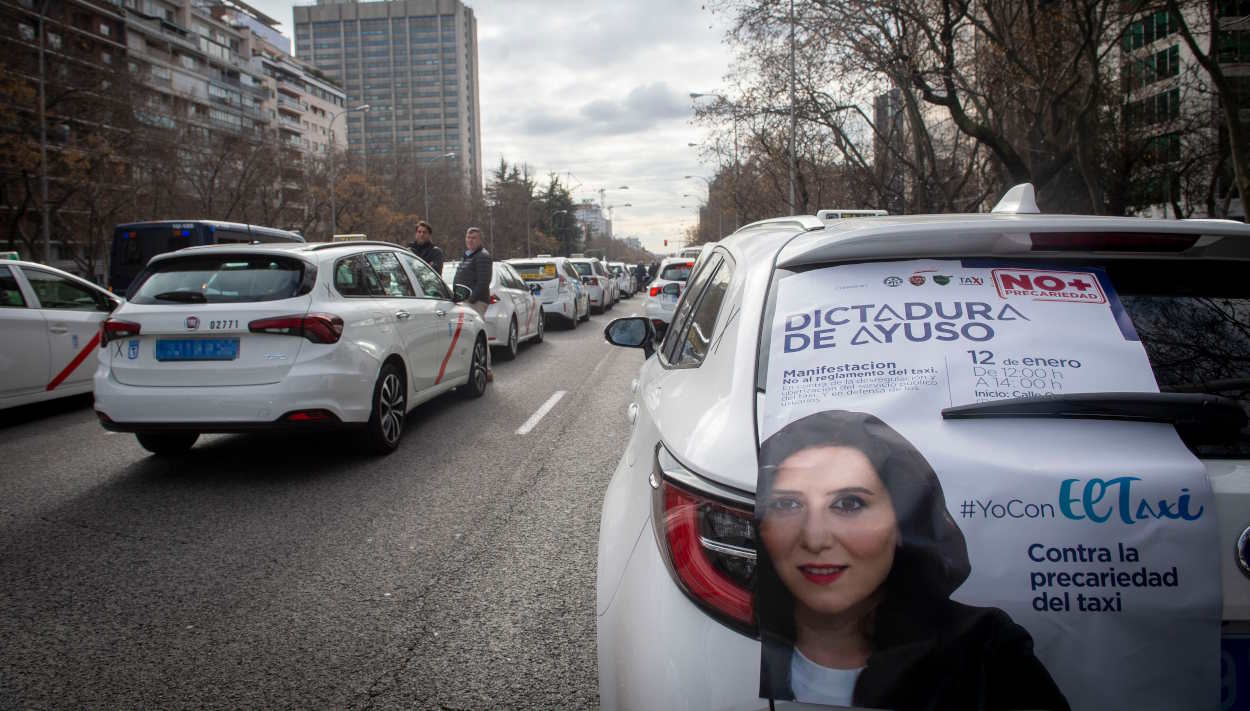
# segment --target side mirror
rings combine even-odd
[[[650,321],[644,317],[627,317],[616,319],[609,323],[604,330],[605,339],[611,344],[623,347],[636,348],[642,348],[647,358],[651,357],[654,353],[655,331]]]
[[[467,301],[472,295],[472,289],[464,284],[454,285],[452,300],[455,303],[461,303]]]

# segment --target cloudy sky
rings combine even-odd
[[[686,175],[710,175],[714,167],[700,163],[698,150],[687,145],[703,141],[703,132],[693,125],[690,92],[717,92],[730,66],[730,53],[723,41],[727,20],[692,0],[467,0],[478,21],[484,172],[497,165],[500,158],[525,163],[543,180],[553,171],[574,188],[574,199],[598,198],[597,190],[606,188],[606,203],[614,206],[616,236],[638,236],[652,252],[670,251],[695,219],[697,202],[706,198],[706,187],[701,181],[682,179]],[[286,0],[253,0],[255,7],[284,22],[283,33],[292,36],[292,3]]]

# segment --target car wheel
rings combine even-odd
[[[518,351],[518,328],[515,318],[510,321],[508,333],[507,342],[500,355],[502,360],[514,360]]]
[[[470,399],[480,397],[485,393],[487,381],[487,348],[484,336],[479,336],[473,349],[468,381],[461,389],[461,394],[465,397]]]
[[[570,319],[568,323],[568,330],[575,330],[578,326],[581,319],[577,312],[577,307],[575,301],[574,308],[574,315]]]
[[[403,432],[403,427],[407,412],[406,401],[406,389],[402,371],[393,362],[382,365],[373,393],[373,406],[370,418],[366,426],[366,442],[368,450],[376,454],[388,454],[397,449]]]
[[[536,334],[533,339],[532,343],[542,343],[544,338],[545,323],[546,317],[545,313],[540,309],[536,325],[537,329]]]
[[[589,321],[591,313],[591,307],[588,302],[587,309],[585,315],[581,317],[580,321]]]
[[[177,456],[185,453],[190,450],[198,439],[199,434],[194,432],[187,433],[183,432],[170,433],[166,432],[138,432],[136,437],[140,445],[145,449],[158,456],[167,457]]]

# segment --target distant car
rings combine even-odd
[[[676,258],[670,257],[661,261],[656,276],[649,284],[647,299],[645,303],[645,315],[651,322],[658,337],[662,337],[672,320],[677,301],[695,265],[695,261],[690,258]]]
[[[573,257],[569,260],[580,276],[582,282],[588,287],[590,303],[592,310],[596,309],[601,313],[611,308],[618,301],[618,289],[616,281],[608,271],[604,263],[598,259],[583,257]]]
[[[631,298],[637,290],[636,284],[632,268],[620,262],[612,262],[607,265],[610,272],[617,281],[619,289],[619,293],[625,298]]]
[[[200,433],[337,428],[363,430],[362,444],[382,455],[397,449],[410,408],[456,387],[468,398],[483,395],[487,382],[487,342],[483,320],[462,302],[468,295],[468,288],[451,289],[426,263],[391,243],[355,241],[317,244],[220,245],[188,248],[154,257],[132,286],[132,298],[100,325],[99,364],[95,373],[96,413],[106,430],[135,433],[142,446],[159,455],[174,455],[192,448]]]
[[[499,351],[499,356],[505,360],[516,358],[519,342],[532,340],[537,343],[543,340],[545,324],[541,300],[507,262],[494,261],[490,289],[490,302],[484,319],[488,344]],[[449,284],[453,284],[460,261],[444,262],[442,277]]]
[[[1250,256],[1250,226],[1222,220],[1162,220],[1021,213],[891,217],[825,222],[813,216],[794,216],[749,225],[708,248],[687,286],[691,260],[664,260],[651,299],[673,287],[678,315],[662,344],[651,343],[646,323],[635,317],[615,320],[604,331],[612,343],[646,349],[630,408],[632,435],[605,493],[597,563],[597,628],[600,701],[603,709],[702,708],[754,710],[770,706],[761,697],[761,646],[754,606],[758,528],[754,528],[761,414],[774,393],[766,390],[767,361],[780,351],[781,312],[773,313],[784,280],[821,275],[847,264],[887,264],[915,257],[956,265],[1005,258],[1044,267],[1063,263],[1104,270],[1122,298],[1121,328],[1137,329],[1163,396],[1223,396],[1250,410],[1250,307],[1244,264]],[[1205,467],[1219,515],[1217,591],[1223,579],[1223,688],[1236,688],[1250,671],[1235,631],[1250,618],[1245,522],[1249,520],[1250,429],[1209,425],[1215,440],[1189,445]],[[921,291],[926,276],[901,271],[882,285],[900,289],[900,299]],[[1107,461],[1129,473],[1153,466],[1108,443]],[[844,410],[861,410],[875,395],[845,395]],[[995,457],[1010,458],[1012,443],[1006,439],[986,444]],[[1169,639],[1154,636],[1138,645],[1156,657]],[[1097,658],[1090,658],[1085,679],[1103,679]],[[929,272],[927,287],[940,293],[946,283]],[[829,294],[858,287],[828,280]],[[1067,347],[1039,339],[1037,351]],[[1190,434],[1209,433],[1195,416]],[[1124,420],[1124,428],[1152,426]],[[1061,634],[1082,633],[1075,624]],[[911,700],[923,706],[923,691]]]
[[[536,285],[538,289],[535,294],[541,301],[544,314],[548,318],[557,317],[563,320],[570,329],[576,328],[579,322],[588,320],[590,313],[589,294],[578,273],[567,258],[540,255],[539,257],[511,259],[509,263],[527,285]]]
[[[85,280],[58,269],[33,262],[0,260],[0,409],[91,392],[99,324],[125,300]]]

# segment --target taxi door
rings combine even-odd
[[[29,266],[22,266],[17,269],[24,276],[45,321],[50,365],[46,390],[68,393],[87,392],[91,390],[96,361],[93,357],[98,343],[99,323],[107,317],[113,305],[109,297],[84,283],[53,272]]]
[[[496,267],[499,271],[499,280],[501,288],[505,291],[512,302],[517,320],[519,338],[526,338],[532,335],[536,328],[534,316],[536,309],[536,298],[511,266],[505,263],[497,262]]]
[[[423,391],[450,381],[455,364],[451,352],[460,335],[455,313],[446,284],[427,264],[413,256],[400,252],[399,259],[408,270],[416,290],[415,296],[407,301],[416,340],[410,350],[410,376],[416,389]]]
[[[43,315],[32,303],[33,297],[19,283],[13,267],[0,264],[0,333],[4,334],[0,341],[0,407],[6,406],[6,401],[43,392],[49,378],[49,361],[47,329]]]

